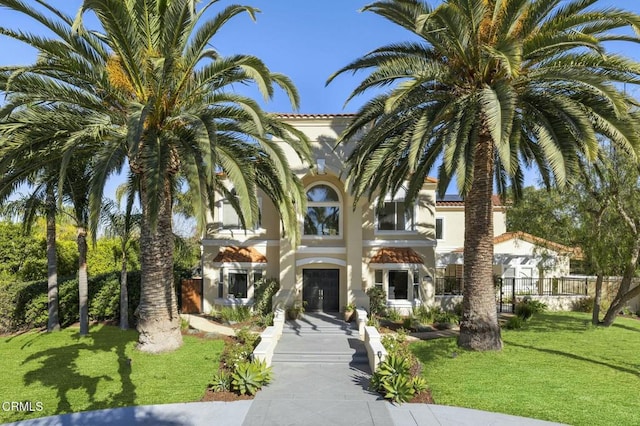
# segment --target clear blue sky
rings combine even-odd
[[[223,55],[241,53],[252,54],[262,58],[271,70],[283,73],[293,79],[301,95],[301,113],[332,113],[353,112],[367,99],[355,99],[343,109],[344,100],[363,76],[343,75],[326,88],[325,81],[332,73],[352,60],[381,45],[409,39],[411,35],[370,12],[362,13],[358,11],[371,1],[365,0],[222,0],[210,10],[214,14],[220,7],[235,3],[247,4],[262,9],[255,23],[246,15],[239,15],[227,25],[213,41],[214,47]],[[34,60],[34,52],[4,37],[0,37],[0,65],[28,63]],[[37,33],[41,31],[38,26],[0,8],[0,25]],[[640,0],[601,0],[595,6],[626,8],[640,13]],[[283,92],[278,92],[272,102],[263,105],[267,110],[275,112],[290,112],[291,108]],[[81,4],[81,0],[50,0],[57,7],[73,15]],[[626,44],[612,45],[613,50],[621,52],[640,60],[640,47]],[[249,92],[258,97],[257,92]],[[34,0],[24,0],[29,3]]]
[[[381,45],[409,39],[410,35],[389,22],[370,12],[362,13],[358,10],[371,2],[367,0],[222,0],[211,9],[211,16],[222,7],[234,3],[247,4],[261,9],[255,23],[246,15],[240,15],[226,25],[212,43],[223,56],[238,53],[252,54],[262,58],[271,70],[283,73],[293,79],[301,95],[301,113],[327,113],[354,112],[365,99],[356,99],[343,110],[344,100],[362,77],[343,75],[326,88],[325,81],[332,73],[352,60]],[[32,62],[35,53],[4,37],[0,40],[0,64],[15,64]],[[38,26],[0,8],[0,25],[39,33]],[[602,0],[597,3],[603,7],[612,6],[626,8],[640,13],[640,0]],[[290,107],[284,94],[279,92],[272,101],[264,105],[267,110],[275,112],[291,112]],[[81,0],[51,0],[52,4],[73,15],[81,4]],[[640,60],[640,47],[615,46],[615,50],[622,50]]]

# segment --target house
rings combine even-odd
[[[435,274],[434,203],[436,180],[426,179],[413,211],[404,211],[404,190],[385,198],[383,209],[374,209],[377,200],[362,200],[353,208],[353,200],[345,183],[346,176],[345,161],[352,148],[348,143],[334,148],[338,136],[348,124],[349,115],[296,115],[282,116],[285,120],[304,132],[310,138],[315,165],[303,163],[289,146],[282,144],[292,169],[302,181],[307,195],[307,210],[299,222],[302,233],[301,243],[295,248],[282,234],[277,210],[267,197],[260,195],[261,222],[256,229],[242,230],[237,216],[226,199],[216,199],[216,208],[203,240],[203,308],[206,313],[215,305],[239,305],[251,303],[254,283],[263,276],[279,278],[280,288],[274,299],[275,305],[284,307],[304,301],[307,310],[337,311],[349,303],[368,307],[368,298],[365,293],[369,287],[380,286],[387,292],[389,305],[408,310],[421,299],[421,289]]]
[[[382,208],[376,208],[378,199],[361,199],[355,206],[345,181],[347,173],[345,162],[354,145],[348,144],[335,145],[336,140],[351,119],[350,115],[316,115],[293,114],[280,116],[307,135],[311,141],[313,164],[302,162],[290,146],[282,144],[292,169],[301,180],[307,195],[307,207],[299,222],[302,237],[299,245],[295,246],[283,235],[277,209],[264,194],[259,194],[260,221],[254,229],[243,230],[231,203],[222,196],[215,200],[215,209],[202,241],[203,251],[203,310],[208,313],[214,306],[251,305],[255,283],[263,277],[277,278],[281,286],[273,301],[275,306],[283,308],[304,302],[307,310],[339,311],[347,304],[368,307],[367,289],[376,286],[386,290],[388,306],[407,313],[417,304],[433,301],[433,283],[436,276],[461,274],[462,254],[459,250],[464,241],[464,204],[459,197],[436,198],[437,179],[426,178],[413,209],[405,210],[403,189],[392,195],[386,195]],[[500,273],[522,273],[524,266],[503,267],[533,252],[527,244],[536,245],[537,241],[521,234],[514,238],[505,238],[496,244],[498,259],[504,253],[507,259],[511,249],[517,255],[502,265]],[[494,201],[494,230],[497,236],[506,235],[506,210],[497,197]]]
[[[570,259],[581,257],[575,248],[566,246],[523,232],[506,232],[506,214],[507,208],[502,202],[499,196],[493,195],[494,255],[494,275],[503,278],[521,278],[558,277],[570,275]],[[436,258],[436,276],[441,277],[462,277],[463,273],[464,219],[464,201],[459,195],[447,195],[442,198],[436,198],[436,237],[437,241]]]

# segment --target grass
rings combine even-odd
[[[42,411],[26,412],[0,410],[0,423],[65,413],[125,406],[197,401],[202,397],[217,365],[223,346],[222,340],[208,340],[184,335],[184,345],[172,353],[157,355],[146,354],[135,350],[137,335],[136,331],[122,331],[116,327],[98,325],[91,328],[89,337],[79,337],[77,328],[69,328],[57,333],[45,333],[31,332],[10,337],[0,338],[0,367],[3,379],[0,383],[0,395],[3,403],[14,401],[30,401],[35,409],[40,402]]]
[[[575,425],[640,425],[640,399],[637,394],[640,387],[640,320],[619,318],[612,327],[607,329],[591,326],[589,314],[559,313],[536,314],[521,330],[502,330],[504,351],[483,353],[460,350],[452,338],[414,343],[411,348],[424,365],[424,372],[436,403],[504,413]]]

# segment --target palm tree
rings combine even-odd
[[[120,327],[123,331],[129,328],[128,292],[127,281],[127,276],[128,254],[134,241],[139,229],[140,219],[140,214],[135,211],[133,207],[134,199],[134,193],[128,191],[126,199],[125,208],[124,212],[120,210],[120,204],[123,193],[118,191],[117,196],[118,200],[116,204],[112,200],[107,200],[104,204],[102,215],[102,222],[105,227],[105,234],[119,239],[120,245],[120,259],[121,263],[120,286]]]
[[[22,223],[25,234],[29,234],[38,217],[44,214],[46,223],[47,282],[48,317],[47,332],[60,331],[57,268],[56,241],[56,219],[58,208],[56,188],[56,177],[51,172],[51,168],[39,171],[35,176],[26,176],[18,181],[29,186],[30,194],[9,202],[5,201],[1,203],[5,214],[12,217],[18,217]],[[6,200],[14,191],[17,185],[5,185],[5,176],[1,176],[0,181],[0,200]]]
[[[244,224],[252,225],[258,218],[257,188],[263,188],[279,209],[284,226],[290,238],[298,239],[297,210],[306,204],[301,184],[289,167],[280,140],[288,144],[304,159],[309,159],[309,146],[305,136],[273,115],[265,113],[254,100],[234,93],[232,84],[256,83],[266,100],[273,95],[275,86],[282,87],[296,109],[298,101],[297,92],[288,77],[270,71],[260,59],[247,55],[222,56],[209,47],[212,39],[223,25],[236,15],[247,13],[253,18],[257,10],[246,6],[230,6],[221,10],[213,19],[204,19],[205,13],[218,1],[210,0],[197,10],[193,0],[159,0],[85,1],[75,21],[42,0],[36,3],[48,10],[48,16],[16,0],[0,0],[0,4],[34,19],[53,32],[55,38],[43,38],[3,28],[2,34],[28,43],[40,52],[39,60],[29,67],[0,67],[0,87],[4,87],[9,101],[0,113],[8,134],[12,133],[11,112],[37,104],[52,105],[65,114],[75,115],[82,127],[60,137],[67,141],[59,149],[65,155],[83,153],[92,157],[93,167],[90,195],[90,226],[96,228],[105,181],[127,163],[138,179],[142,213],[141,234],[141,302],[137,309],[140,350],[155,352],[175,349],[182,343],[173,280],[173,238],[171,216],[174,182],[182,176],[195,191],[194,208],[200,229],[204,229],[207,211],[213,211],[214,193],[220,189],[220,171],[231,181],[238,196],[237,208]],[[92,11],[99,20],[100,31],[90,31],[83,26],[83,16]],[[33,115],[34,123],[41,119]],[[41,145],[43,151],[51,148]]]
[[[364,8],[404,28],[415,37],[414,41],[384,46],[365,55],[336,72],[328,81],[345,72],[369,71],[368,75],[353,91],[349,99],[374,89],[390,87],[387,91],[376,95],[360,109],[342,136],[343,141],[363,135],[349,159],[351,184],[356,198],[377,193],[394,194],[403,182],[407,183],[407,203],[414,201],[427,175],[438,162],[438,191],[442,195],[455,175],[458,191],[465,198],[464,296],[459,345],[476,350],[501,349],[502,343],[496,313],[492,275],[493,246],[492,195],[495,187],[503,194],[510,183],[517,198],[521,189],[525,168],[536,167],[547,185],[562,187],[570,183],[577,171],[580,158],[595,159],[599,151],[598,134],[609,139],[618,147],[633,153],[638,146],[637,119],[630,116],[630,109],[637,103],[621,89],[621,83],[640,83],[640,65],[605,49],[605,42],[616,40],[639,42],[638,37],[619,30],[625,28],[640,29],[640,17],[633,13],[611,8],[604,10],[594,9],[595,0],[445,0],[435,8],[420,0],[386,0],[373,3]]]
[[[88,284],[88,273],[87,260],[88,246],[87,241],[89,225],[89,192],[90,180],[92,173],[92,164],[84,159],[74,161],[62,168],[66,171],[63,177],[63,196],[70,202],[72,211],[71,218],[74,222],[76,227],[76,238],[78,250],[78,280],[79,302],[79,320],[80,328],[79,335],[84,336],[89,335],[89,328],[88,307],[89,303]]]

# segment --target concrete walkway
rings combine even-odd
[[[157,425],[276,426],[297,425],[340,426],[415,426],[419,425],[468,426],[488,425],[497,426],[517,425],[532,426],[557,424],[532,419],[454,407],[423,404],[405,404],[397,406],[382,399],[379,395],[368,390],[370,372],[362,342],[358,339],[357,331],[339,319],[321,314],[306,314],[303,320],[288,322],[274,355],[273,363],[274,381],[259,392],[253,401],[221,402],[205,402],[132,407],[69,414],[26,421],[10,424],[23,426],[128,425]],[[201,324],[198,320],[207,320],[191,315],[191,326],[203,331],[224,334],[233,329],[216,325]]]

